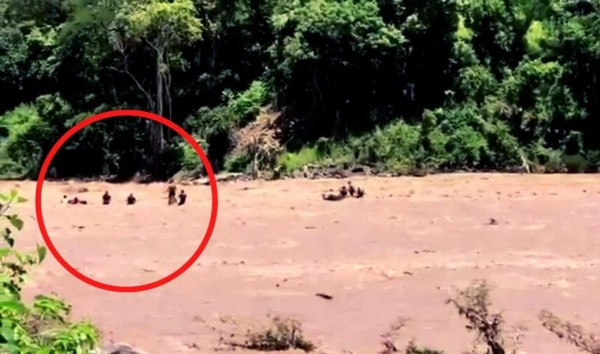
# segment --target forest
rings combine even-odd
[[[486,170],[507,171],[525,167],[532,172],[598,172],[600,161],[600,41],[600,4],[595,0],[567,1],[547,0],[0,0],[0,175],[6,178],[36,178],[43,159],[60,136],[76,123],[94,114],[115,109],[139,109],[156,113],[182,126],[198,141],[217,171],[246,172],[259,169],[291,173],[306,165],[348,167],[361,165],[392,174],[409,174],[418,171]],[[124,179],[140,174],[163,180],[181,171],[203,171],[195,151],[175,133],[155,123],[126,117],[97,123],[77,133],[52,161],[58,178],[111,176]]]

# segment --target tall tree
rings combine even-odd
[[[201,39],[202,27],[192,0],[128,0],[121,4],[112,23],[110,37],[115,50],[122,56],[121,68],[114,68],[130,77],[137,87],[145,96],[148,107],[159,115],[172,118],[173,105],[171,93],[172,85],[172,78],[171,69],[184,67],[184,60],[181,56],[180,47]],[[129,68],[129,53],[136,49],[150,52],[154,58],[155,88],[151,90],[143,84],[148,80],[142,80],[134,75]],[[154,158],[154,167],[158,169],[158,156],[165,148],[164,130],[161,124],[149,122],[148,127],[150,132]]]

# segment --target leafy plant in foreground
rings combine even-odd
[[[28,273],[33,266],[41,264],[46,255],[46,248],[38,245],[35,252],[20,252],[15,247],[15,233],[22,230],[24,223],[16,214],[8,213],[12,205],[24,203],[26,199],[18,195],[17,191],[13,190],[9,195],[0,194],[0,217],[8,222],[2,233],[3,243],[0,248],[0,353],[43,354],[66,353],[90,353],[97,347],[99,340],[99,332],[89,322],[69,323],[68,318],[71,307],[62,300],[54,296],[38,295],[30,306],[24,303],[21,296],[22,288],[27,279]]]

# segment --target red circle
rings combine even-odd
[[[69,129],[54,145],[45,159],[37,180],[35,202],[37,221],[46,245],[57,260],[67,271],[82,281],[97,288],[115,292],[139,292],[153,289],[166,284],[183,274],[201,255],[208,243],[215,227],[218,207],[218,196],[215,176],[208,159],[198,143],[182,128],[168,119],[152,113],[138,110],[114,110],[98,114],[87,118]],[[44,223],[41,202],[42,186],[50,164],[55,155],[65,142],[77,132],[85,127],[101,120],[118,117],[129,116],[149,119],[165,125],[174,130],[186,140],[194,149],[201,159],[207,173],[211,187],[212,205],[210,220],[203,240],[191,258],[177,270],[163,278],[150,283],[132,286],[118,286],[99,282],[84,275],[71,266],[59,253],[53,244],[49,236]]]

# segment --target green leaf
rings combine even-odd
[[[24,197],[19,196],[17,199],[17,203],[24,203],[28,201],[28,199]]]
[[[9,245],[11,248],[14,247],[15,242],[14,238],[9,235],[6,235],[5,240]]]
[[[26,313],[27,309],[24,304],[17,300],[3,300],[5,301],[0,301],[0,309],[10,309],[19,313]]]
[[[22,352],[22,348],[20,348],[17,344],[11,343],[10,345],[9,343],[9,348],[10,354],[18,354]]]
[[[9,342],[13,341],[14,337],[14,333],[12,329],[8,326],[2,326],[0,330],[0,335],[1,335]]]
[[[37,248],[38,262],[41,263],[45,258],[47,254],[47,248],[43,246],[38,245]]]
[[[4,257],[8,256],[11,252],[12,250],[9,248],[0,248],[0,257]]]
[[[10,192],[10,200],[14,200],[18,195],[18,194],[17,190],[13,189]]]
[[[18,354],[31,353],[31,351],[24,351],[24,348],[22,348],[22,344],[17,343],[17,338],[15,338],[14,329],[12,329],[12,326],[6,326],[0,333],[7,338],[7,343],[0,347],[2,353],[13,354]]]
[[[36,349],[35,354],[48,354],[52,353],[52,352],[51,348],[45,348],[44,347]]]
[[[10,200],[8,196],[2,193],[0,193],[0,201],[8,201]]]
[[[7,217],[12,225],[14,227],[19,230],[22,230],[24,223],[17,215],[10,215],[12,216],[7,216]]]

